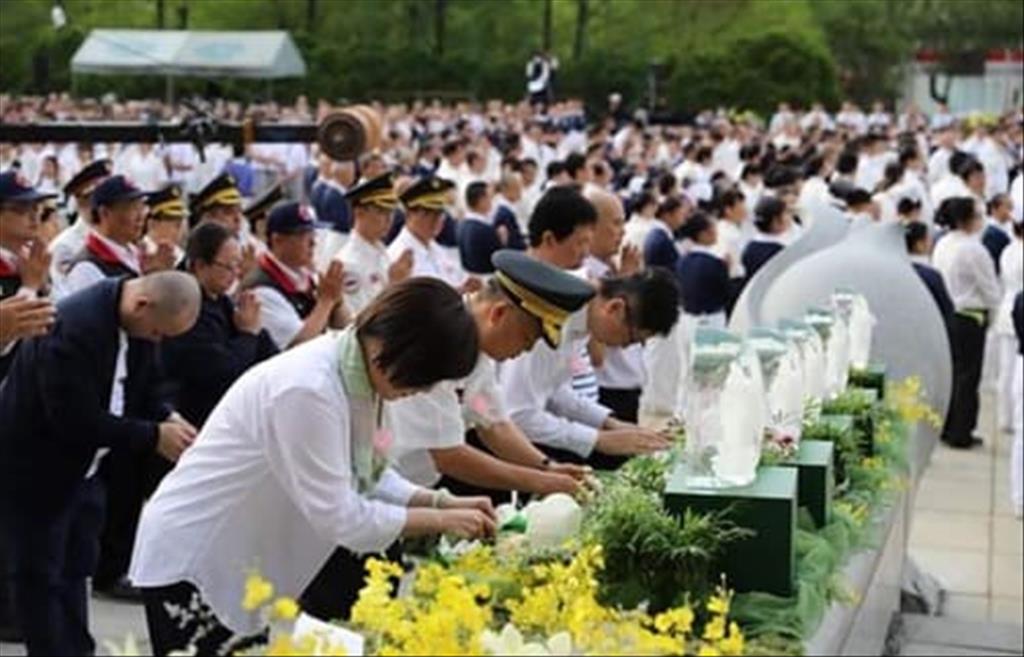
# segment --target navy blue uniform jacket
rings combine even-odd
[[[108,413],[119,342],[119,303],[124,277],[105,280],[64,299],[58,306],[55,325],[50,334],[23,341],[6,380],[0,390],[0,493],[18,501],[19,509],[43,516],[58,512],[71,501],[100,447],[148,453],[156,449],[159,421],[166,419],[172,410],[165,397],[157,343],[130,339],[123,418]]]

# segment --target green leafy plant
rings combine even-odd
[[[740,529],[724,518],[724,514],[702,515],[687,511],[681,518],[671,515],[664,509],[658,496],[631,485],[617,485],[606,491],[605,496],[590,510],[584,529],[586,535],[602,546],[606,566],[600,577],[602,602],[630,609],[646,602],[654,613],[691,600],[703,600],[717,581],[715,562],[726,544],[751,535],[748,530]]]

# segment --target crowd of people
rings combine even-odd
[[[494,504],[523,494],[578,493],[594,469],[615,469],[630,456],[665,449],[668,438],[640,424],[641,415],[672,416],[682,410],[689,337],[696,326],[726,327],[733,305],[757,270],[813,226],[818,203],[842,208],[851,222],[903,223],[909,254],[948,326],[954,369],[953,398],[942,439],[952,447],[973,448],[981,385],[997,387],[1001,430],[1016,431],[1011,488],[1019,517],[1022,501],[1020,342],[1024,271],[1023,114],[971,118],[845,105],[834,116],[819,104],[801,111],[782,104],[768,122],[711,110],[685,125],[655,125],[625,111],[617,95],[600,111],[586,111],[582,102],[377,105],[385,125],[379,148],[342,163],[306,143],[207,144],[201,157],[191,144],[0,144],[0,487],[4,487],[0,512],[0,619],[8,636],[21,635],[33,654],[89,654],[87,577],[97,594],[144,601],[153,649],[163,655],[196,642],[201,652],[248,646],[263,630],[239,608],[246,570],[256,566],[318,618],[344,618],[362,582],[363,554],[395,548],[400,538],[445,533],[479,537],[494,530]],[[4,123],[177,120],[184,110],[157,102],[0,96]],[[209,111],[220,120],[311,122],[332,110],[301,97],[291,106],[216,101]],[[170,610],[192,606],[203,613],[179,619]]]

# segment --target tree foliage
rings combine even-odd
[[[0,8],[0,91],[26,92],[71,88],[70,57],[92,27],[157,27],[159,6],[164,6],[166,28],[180,28],[183,8],[190,29],[289,29],[308,62],[308,77],[274,84],[273,92],[281,97],[300,92],[333,99],[400,98],[441,95],[515,99],[524,95],[523,68],[532,51],[542,46],[549,28],[552,51],[563,62],[556,81],[558,90],[600,102],[613,89],[638,103],[646,97],[648,71],[655,61],[667,70],[661,92],[676,109],[691,109],[722,104],[765,110],[781,99],[802,103],[818,98],[834,104],[841,96],[890,98],[898,90],[899,66],[917,48],[927,46],[950,51],[1020,45],[1024,3],[1016,0],[384,0],[62,0],[70,22],[59,32],[50,25],[51,0],[2,0]],[[73,81],[83,95],[114,91],[127,96],[161,96],[164,82],[160,79],[83,76]],[[179,90],[257,98],[269,91],[261,81],[191,80],[178,83]],[[38,75],[44,62],[49,75]]]

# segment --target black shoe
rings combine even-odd
[[[0,642],[7,643],[23,643],[24,639],[19,627],[5,622],[0,624]]]
[[[94,589],[94,593],[97,597],[106,598],[118,601],[126,602],[139,603],[143,602],[141,591],[137,588],[131,585],[127,577],[122,577],[111,584],[95,585]]]
[[[969,450],[975,448],[984,446],[984,440],[979,437],[972,437],[969,442],[965,443],[955,442],[947,442],[946,444],[953,449],[964,450]]]

